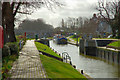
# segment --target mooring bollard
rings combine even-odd
[[[70,60],[70,65],[72,65],[72,62]]]
[[[81,70],[81,74],[83,74],[83,70]]]
[[[73,66],[76,70],[76,66],[74,65]]]
[[[60,53],[59,56],[61,56]]]

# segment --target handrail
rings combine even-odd
[[[63,60],[65,60],[67,64],[67,59],[68,61],[68,58],[71,63],[71,58],[67,52],[63,52],[62,55]]]

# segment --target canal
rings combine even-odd
[[[51,47],[59,53],[61,54],[63,52],[68,52],[72,60],[72,64],[77,66],[75,67],[78,69],[84,70],[84,72],[88,74],[90,77],[95,78],[116,78],[120,77],[119,72],[119,66],[114,64],[109,63],[99,59],[95,58],[96,57],[85,56],[79,53],[79,47],[78,47],[74,45],[69,44],[65,45],[58,45],[51,40],[50,43],[50,47]]]

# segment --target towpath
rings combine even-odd
[[[118,52],[119,51],[120,53],[120,50],[112,48],[102,47],[98,47],[101,48],[106,49]]]
[[[19,56],[18,60],[15,61],[12,68],[9,73],[10,73],[11,77],[9,78],[46,78],[46,73],[42,65],[40,58],[39,53],[34,43],[34,40],[27,40],[27,41],[23,48],[19,54]]]

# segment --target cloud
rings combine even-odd
[[[28,16],[29,18],[34,19],[43,18],[46,22],[51,24],[55,27],[59,26],[60,22],[62,19],[62,18],[73,17],[78,17],[80,16],[85,17],[89,17],[89,18],[94,14],[92,13],[96,12],[94,9],[94,7],[97,5],[95,5],[97,2],[97,0],[61,0],[62,2],[66,4],[66,6],[60,7],[62,8],[56,7],[56,9],[54,9],[54,12],[51,11],[46,8],[41,8],[33,13],[32,15]]]

